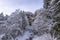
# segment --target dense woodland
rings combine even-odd
[[[0,40],[60,40],[60,0],[44,0],[44,3],[43,8],[36,10],[35,13],[30,12],[26,12],[18,9],[14,12],[12,12],[12,13],[9,17],[9,15],[4,16],[2,11],[2,13],[0,13]]]

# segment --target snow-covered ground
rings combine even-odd
[[[50,34],[44,34],[40,36],[36,36],[36,34],[32,40],[57,40],[57,38],[53,39]],[[15,38],[17,39],[14,40],[25,40],[29,39],[30,36],[31,38],[31,34],[33,34],[28,31],[26,31],[23,36],[19,36]],[[2,36],[4,36],[4,34],[3,34],[1,35],[0,36],[0,40],[1,40]],[[12,40],[13,40],[13,39],[12,38]]]
[[[1,40],[1,38],[6,34],[0,34],[0,40]]]
[[[35,40],[51,40],[51,35],[49,34],[44,34],[41,36],[37,36],[34,38],[32,39]]]
[[[36,34],[32,40],[55,40],[57,39],[53,39],[50,34],[44,34],[40,36],[36,36]],[[28,30],[27,32],[25,32],[23,36],[19,36],[15,39],[22,40],[26,40],[30,38],[28,37],[31,37],[32,32],[31,34]]]
[[[23,36],[19,36],[15,39],[22,40],[30,39],[28,38],[30,37],[32,33],[31,33],[28,31],[26,31]]]

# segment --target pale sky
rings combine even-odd
[[[0,0],[0,13],[3,12],[4,14],[8,14],[9,15],[17,9],[24,10],[25,11],[29,11],[33,12],[38,9],[42,8],[43,4],[43,0]]]

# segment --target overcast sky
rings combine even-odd
[[[5,15],[6,14],[10,15],[12,11],[13,13],[15,10],[16,9],[20,9],[21,10],[34,12],[36,10],[42,8],[43,4],[43,0],[0,0],[0,14],[2,11]]]

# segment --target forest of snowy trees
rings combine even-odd
[[[9,17],[9,15],[4,16],[3,13],[0,13],[0,40],[60,40],[60,0],[44,0],[44,4],[42,9],[39,9],[34,12],[36,13],[22,11],[18,9],[14,12],[12,12],[12,13]]]

